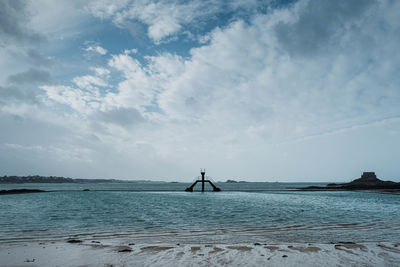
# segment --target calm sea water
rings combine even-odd
[[[284,191],[288,188],[311,185],[306,184],[272,183],[247,183],[233,184],[223,183],[217,184],[224,192],[189,193],[181,191],[189,184],[177,183],[100,183],[98,184],[32,184],[0,185],[0,189],[23,188],[36,188],[48,190],[61,190],[57,192],[0,196],[0,242],[7,242],[15,240],[26,240],[63,239],[76,235],[83,239],[123,239],[138,243],[168,242],[193,243],[289,242],[321,242],[325,243],[343,241],[363,242],[374,241],[400,241],[400,195],[354,192],[310,192]],[[89,192],[81,191],[88,188]]]

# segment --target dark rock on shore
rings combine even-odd
[[[0,190],[0,195],[13,194],[20,194],[33,193],[48,192],[50,191],[46,191],[37,189],[13,189],[9,190]]]
[[[304,188],[298,188],[299,190],[312,191],[337,191],[350,190],[348,191],[355,190],[376,190],[386,192],[400,192],[400,183],[395,182],[391,181],[383,181],[377,178],[374,172],[364,172],[361,177],[352,181],[348,183],[339,184],[333,183],[329,184],[325,187],[312,186]]]
[[[117,249],[118,252],[132,252],[132,248],[128,246],[118,246]]]
[[[77,239],[70,239],[66,241],[69,243],[81,243],[84,241]]]
[[[339,185],[335,183],[331,183],[326,185],[329,187],[333,186],[337,186]]]

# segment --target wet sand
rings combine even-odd
[[[82,240],[82,242],[71,242],[67,239],[60,241],[25,242],[4,243],[0,244],[0,266],[266,266],[396,266],[400,266],[400,243],[383,242],[367,243],[306,244],[295,243],[291,244],[262,244],[258,243],[250,244],[140,244],[128,243],[124,244],[111,240]]]

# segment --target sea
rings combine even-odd
[[[187,192],[183,190],[191,184],[172,182],[117,182],[119,183],[55,184],[0,184],[0,190],[23,188],[41,189],[54,192],[7,195],[0,195],[0,243],[27,241],[54,240],[64,240],[68,238],[77,238],[85,240],[121,240],[133,243],[168,243],[207,244],[211,243],[228,244],[257,242],[274,243],[315,243],[400,241],[400,195],[369,192],[314,192],[298,191],[294,188],[316,185],[324,187],[324,183],[216,183],[222,192],[212,192],[210,187],[206,187],[207,192]],[[196,190],[201,188],[198,184]]]

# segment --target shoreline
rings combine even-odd
[[[67,239],[63,241],[55,241],[4,243],[0,244],[0,265],[11,266],[128,266],[134,265],[147,266],[224,266],[228,265],[241,266],[260,266],[268,264],[274,266],[311,266],[382,265],[394,266],[400,263],[400,242],[376,242],[356,243],[348,242],[328,244],[318,243],[284,243],[280,244],[270,243],[208,244],[189,244],[167,243],[138,244],[113,240],[89,240]]]
[[[395,194],[400,194],[400,189],[367,189],[369,188],[359,189],[335,188],[312,187],[310,188],[298,188],[276,189],[264,189],[256,190],[258,189],[238,190],[224,190],[221,192],[238,192],[257,193],[292,192],[352,192],[376,193]],[[121,189],[94,189],[72,190],[52,190],[30,189],[11,189],[7,190],[0,190],[0,195],[5,195],[28,194],[39,193],[70,192],[133,192],[137,193],[144,192],[171,192],[194,193],[216,193],[212,191],[208,191],[202,192],[201,191],[185,192],[185,190],[174,190],[168,189],[162,190],[139,190],[129,189],[125,190]]]

